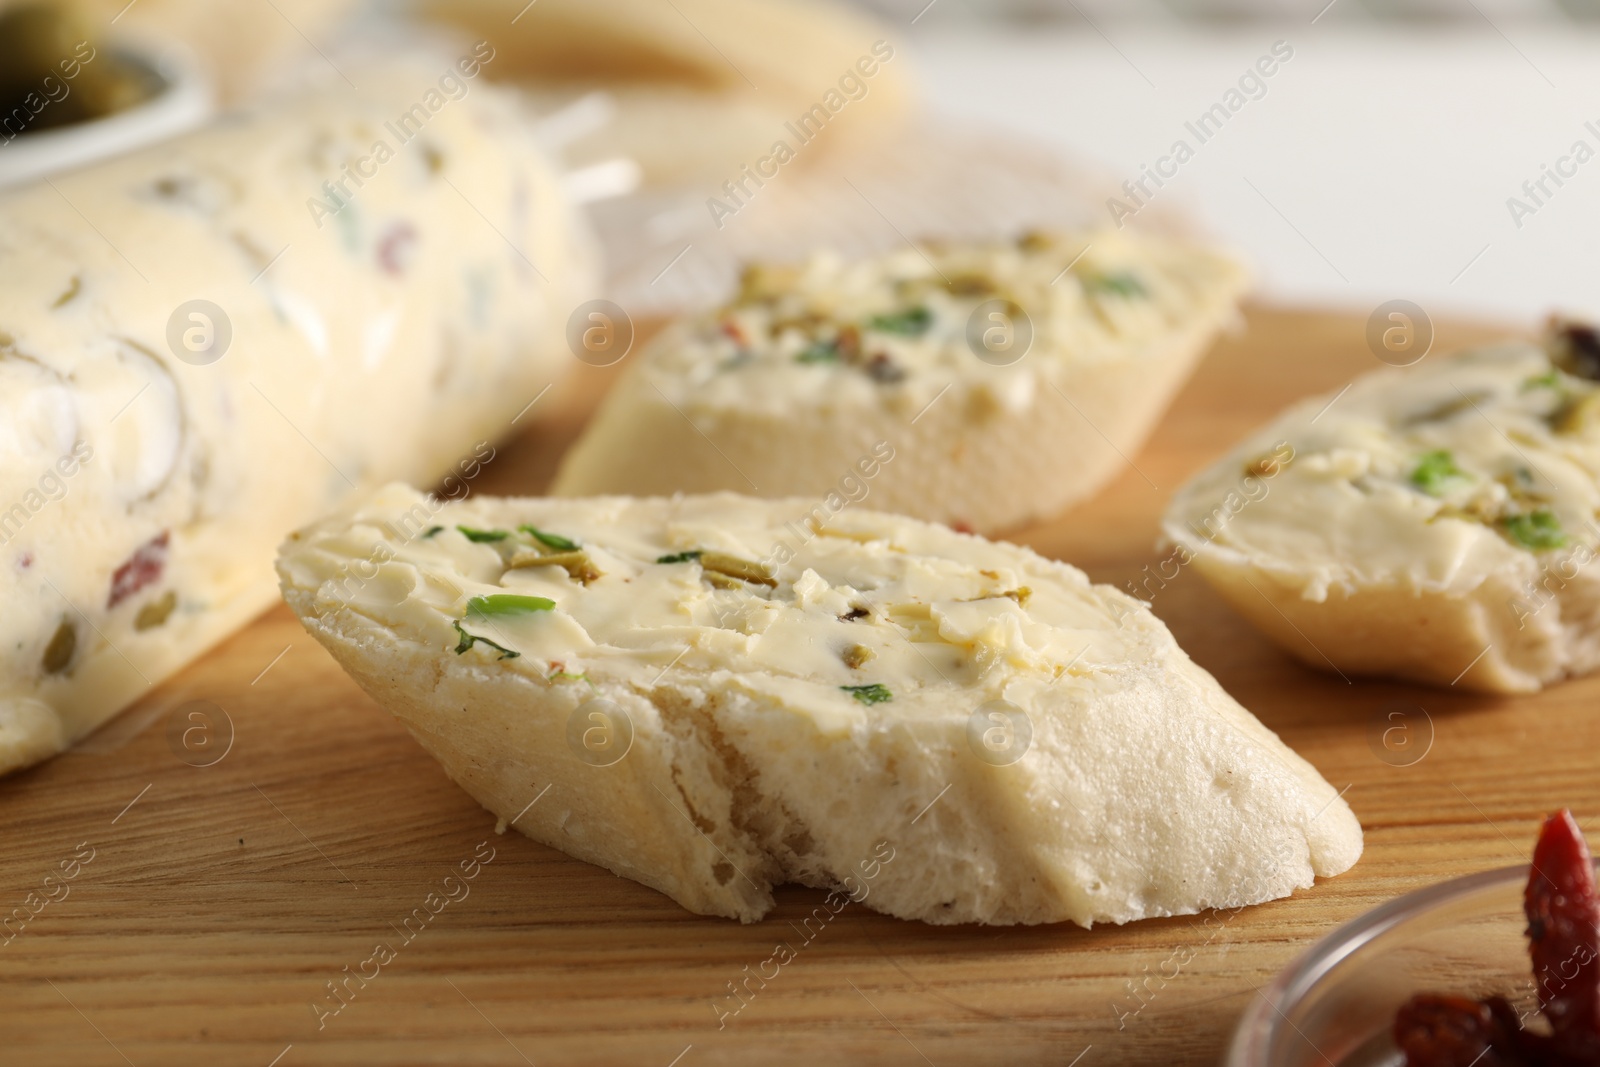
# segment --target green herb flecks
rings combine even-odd
[[[518,528],[541,543],[553,549],[566,552],[580,551],[581,545],[574,541],[556,534],[548,533],[528,524],[524,524]]]
[[[1452,454],[1447,450],[1437,450],[1424,454],[1410,476],[1411,483],[1430,496],[1442,497],[1452,489],[1470,483],[1473,479],[1455,465]]]
[[[797,362],[804,364],[836,363],[840,361],[840,355],[837,345],[834,341],[817,341],[810,345],[795,356]]]
[[[464,630],[461,624],[458,620],[452,624],[460,637],[460,641],[454,650],[457,655],[464,654],[476,644],[480,643],[489,646],[502,654],[498,658],[502,660],[520,657],[520,653],[506,648],[487,638],[471,634]]]
[[[699,550],[692,550],[658,557],[655,562],[659,564],[674,564],[698,561],[703,553]]]
[[[878,683],[856,686],[843,686],[839,687],[861,703],[869,706],[893,700],[892,692],[885,686]]]
[[[514,594],[493,594],[484,596],[475,596],[468,601],[467,615],[485,617],[529,614],[555,609],[555,601],[542,597]]]
[[[457,525],[457,530],[470,541],[476,543],[491,543],[506,540],[510,535],[508,531],[498,530],[480,530],[461,525]]]
[[[1139,278],[1132,273],[1118,272],[1118,273],[1086,275],[1080,280],[1086,293],[1095,294],[1107,293],[1126,298],[1139,298],[1148,297],[1148,290]]]
[[[1553,369],[1547,373],[1527,378],[1522,384],[1521,388],[1524,392],[1542,388],[1559,390],[1565,387],[1559,370]]]
[[[431,527],[421,535],[422,539],[431,539],[446,528],[440,525],[436,525]]]
[[[1561,528],[1558,518],[1548,509],[1539,509],[1529,513],[1505,517],[1500,520],[1500,527],[1508,539],[1522,547],[1537,551],[1559,548],[1567,544],[1568,538]]]
[[[921,305],[892,314],[875,316],[869,322],[869,327],[877,331],[911,337],[917,337],[927,332],[933,321],[932,312],[926,307]]]

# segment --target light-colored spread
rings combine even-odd
[[[450,510],[437,530],[408,515],[420,498],[393,486],[367,505],[351,524],[314,528],[286,547],[281,567],[297,586],[317,589],[315,613],[357,612],[412,640],[561,685],[583,685],[590,674],[648,689],[668,671],[728,672],[731,682],[814,718],[826,732],[844,731],[862,716],[915,718],[961,693],[961,715],[988,699],[1006,698],[1026,708],[1043,687],[1090,685],[1094,676],[1149,667],[1181,653],[1160,623],[1118,592],[1090,585],[1082,573],[1020,549],[881,514],[844,514],[815,531],[782,521],[798,511],[793,501],[757,501],[728,494],[675,500],[528,500],[525,512],[480,529],[472,501]],[[550,608],[485,612],[473,608],[474,597],[542,597]]]
[[[1244,276],[1237,264],[1212,251],[1108,231],[1056,236],[1033,234],[1008,242],[920,246],[857,262],[822,253],[803,264],[749,266],[736,299],[690,323],[672,345],[658,347],[648,371],[665,396],[689,411],[792,409],[793,404],[881,404],[886,390],[905,403],[923,402],[953,382],[971,383],[1004,410],[1025,410],[1044,379],[1058,379],[1070,368],[1138,356],[1235,294]]]
[[[1600,544],[1600,384],[1555,366],[1547,348],[1514,343],[1426,361],[1414,368],[1379,372],[1357,380],[1341,397],[1321,397],[1297,406],[1194,481],[1175,499],[1165,527],[1170,538],[1192,549],[1234,553],[1298,586],[1307,600],[1323,600],[1332,586],[1398,585],[1467,593],[1489,575],[1507,568],[1531,571],[1538,557]]]
[[[480,469],[519,410],[572,361],[563,339],[565,320],[594,277],[588,236],[515,100],[482,83],[443,106],[402,144],[391,122],[438,84],[440,66],[403,59],[363,66],[360,94],[340,88],[300,93],[150,150],[126,155],[0,196],[0,537],[0,590],[9,609],[0,620],[0,773],[42,758],[87,732],[273,602],[272,553],[285,531],[398,476],[423,480]],[[347,175],[381,140],[392,146],[385,163],[354,185]],[[342,179],[336,215],[326,206]]]

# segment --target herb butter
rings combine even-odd
[[[1163,528],[1237,609],[1297,657],[1319,669],[1398,676],[1489,691],[1526,691],[1600,666],[1600,582],[1588,566],[1600,541],[1600,418],[1593,417],[1600,386],[1565,350],[1571,341],[1564,330],[1545,344],[1505,343],[1360,377],[1345,393],[1301,402],[1196,478],[1173,501]],[[1253,457],[1277,452],[1288,458],[1274,474],[1247,474]]]
[[[826,494],[875,441],[888,441],[899,458],[873,489],[875,507],[988,532],[1054,513],[1093,492],[1124,468],[1218,329],[1233,318],[1246,275],[1230,258],[1206,248],[1110,231],[1070,235],[1033,234],[1016,241],[921,246],[855,262],[824,254],[798,265],[752,265],[729,303],[667,331],[611,393],[557,474],[555,496],[731,490],[774,496]]]
[[[934,923],[1118,922],[1270,900],[1348,868],[1361,852],[1360,827],[1334,790],[1184,655],[1162,623],[1130,599],[1030,550],[879,512],[850,512],[797,540],[792,523],[806,503],[720,494],[659,499],[483,499],[447,505],[443,532],[423,537],[432,518],[411,489],[395,486],[290,538],[277,564],[286,598],[309,631],[487,807],[531,837],[663,891],[692,911],[755,920],[772,908],[774,884],[837,886],[874,842],[890,840],[903,858],[875,887],[867,906]],[[458,528],[552,532],[583,547],[602,575],[585,583],[560,566],[508,567],[506,544],[474,541]],[[616,735],[628,743],[602,760],[587,745]]]

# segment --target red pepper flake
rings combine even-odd
[[[169,531],[164,531],[136,550],[130,558],[115,570],[112,579],[108,608],[114,608],[121,602],[160,580],[164,571],[170,539]]]
[[[748,341],[742,329],[736,321],[729,319],[725,319],[720,322],[720,331],[742,348],[748,346]]]
[[[391,226],[379,242],[377,252],[378,261],[386,273],[397,277],[404,274],[409,264],[412,252],[418,239],[417,231],[407,222],[402,221]]]
[[[1524,899],[1533,968],[1542,1013],[1551,1028],[1549,1037],[1522,1028],[1518,1014],[1504,998],[1492,997],[1480,1002],[1463,997],[1425,994],[1412,997],[1399,1011],[1393,1029],[1394,1040],[1405,1056],[1406,1067],[1571,1067],[1600,1064],[1600,906],[1590,852],[1570,811],[1561,810],[1545,820],[1536,846]]]

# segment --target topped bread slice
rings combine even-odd
[[[1600,342],[1589,328],[1557,330],[1548,344],[1506,343],[1366,375],[1338,395],[1308,399],[1253,435],[1176,494],[1164,522],[1165,535],[1238,610],[1286,649],[1314,667],[1349,673],[1392,674],[1425,682],[1498,692],[1520,692],[1600,668],[1600,577],[1591,566],[1600,539]]]
[[[481,499],[445,504],[395,485],[358,507],[291,536],[278,560],[285,597],[308,629],[376,700],[391,710],[475,798],[528,836],[665,892],[691,911],[756,921],[773,907],[772,886],[787,882],[839,889],[888,914],[936,923],[1120,922],[1272,900],[1352,866],[1362,850],[1360,826],[1337,792],[1183,653],[1163,624],[1132,599],[1028,550],[894,515],[849,511],[808,521],[806,502],[716,495],[670,499]]]
[[[659,338],[613,389],[558,473],[553,495],[656,494],[729,490],[769,497],[828,494],[876,441],[888,441],[894,460],[871,488],[875,507],[987,533],[1013,527],[1087,497],[1124,469],[1220,327],[1233,320],[1247,278],[1242,268],[1216,250],[1171,240],[1107,231],[1069,235],[1030,234],[1014,241],[930,244],[853,262],[822,254],[803,264],[753,266],[746,271],[740,293],[725,306],[682,323]]]

